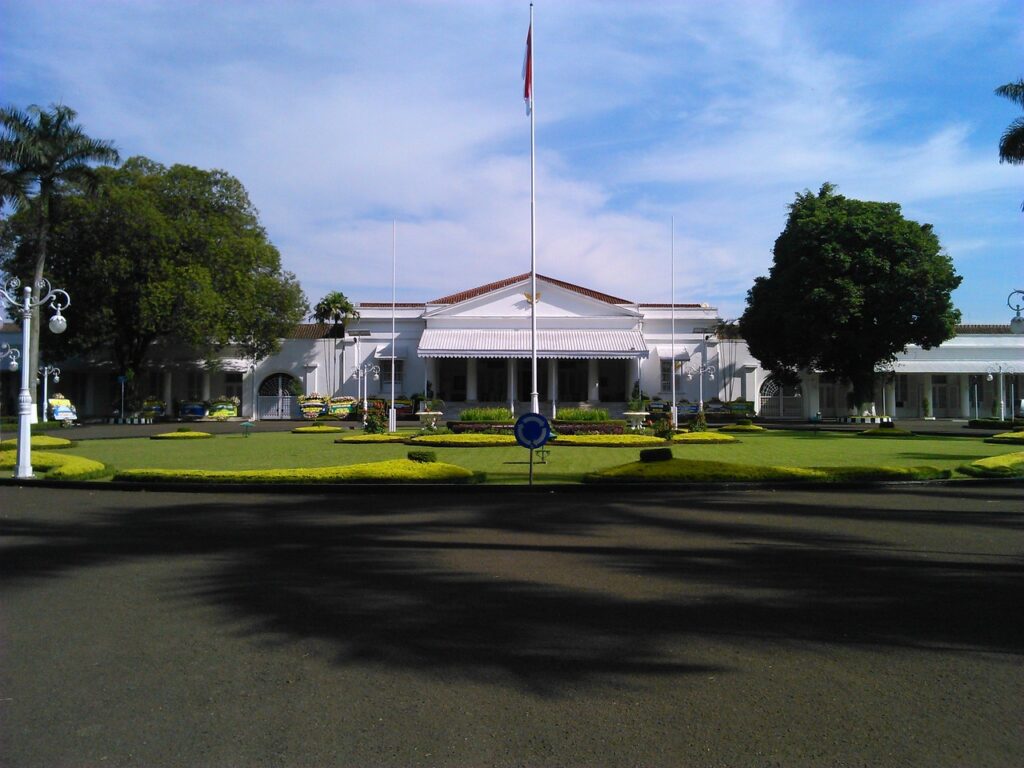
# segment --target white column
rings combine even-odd
[[[467,386],[466,397],[468,402],[476,402],[478,399],[477,374],[477,360],[474,358],[468,358],[466,362],[466,372]]]
[[[515,405],[517,397],[516,385],[517,381],[517,362],[515,358],[508,358],[507,363],[507,392],[509,405],[509,409],[514,415],[515,411]]]
[[[552,406],[552,418],[556,418],[557,412],[558,386],[558,360],[552,357],[548,362],[549,396]]]
[[[588,359],[588,402],[595,404],[599,402],[600,398],[599,393],[598,359]]]
[[[811,373],[803,383],[804,387],[805,417],[809,419],[815,419],[820,409],[820,375]]]
[[[884,414],[895,420],[896,404],[896,387],[895,376],[886,377],[883,389],[883,408]]]
[[[202,372],[201,389],[201,398],[205,401],[209,401],[211,397],[211,378],[209,370],[204,369]]]
[[[169,415],[172,411],[173,405],[173,372],[166,368],[162,373],[162,398],[165,404],[165,413]]]
[[[960,374],[958,378],[960,401],[960,417],[968,419],[972,417],[971,408],[970,374]]]
[[[933,395],[932,378],[932,374],[924,374],[921,378],[922,384],[921,395],[919,404],[921,415],[926,416],[924,408],[924,399],[927,398],[929,402],[930,414],[934,418],[935,408],[935,404]]]

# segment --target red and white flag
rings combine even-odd
[[[529,116],[532,110],[533,88],[532,79],[533,81],[532,32],[532,24],[531,22],[526,42],[526,50],[523,68],[524,92],[524,98],[526,105],[526,112]]]

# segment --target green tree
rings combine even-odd
[[[999,145],[999,153],[1000,163],[1024,164],[1024,117],[1018,117],[1011,122],[1001,137]],[[1024,109],[1024,78],[1017,81],[1005,84],[995,89],[995,93],[1014,102]],[[1024,210],[1024,203],[1021,208]]]
[[[131,158],[120,168],[98,168],[98,194],[65,195],[52,231],[50,270],[56,280],[74,286],[79,299],[66,335],[45,339],[54,356],[62,358],[97,351],[112,357],[119,373],[138,371],[157,345],[186,347],[206,355],[233,343],[240,345],[244,354],[258,359],[274,352],[280,340],[305,316],[308,306],[295,277],[281,268],[279,252],[268,240],[242,184],[227,173],[177,165],[168,168],[144,158]],[[28,239],[15,237],[5,256],[4,267],[11,272],[32,256]],[[11,222],[15,230],[30,225],[17,214]]]
[[[867,402],[873,397],[876,365],[891,361],[911,343],[930,349],[951,337],[961,316],[951,302],[951,293],[961,282],[931,226],[904,219],[899,204],[859,201],[836,194],[834,186],[826,183],[816,195],[808,191],[796,196],[785,228],[774,245],[774,260],[768,276],[755,278],[739,327],[753,355],[783,382],[793,382],[801,371],[819,370],[831,373],[851,384],[855,404]]]
[[[77,113],[66,105],[54,104],[47,111],[34,104],[24,111],[11,107],[0,108],[0,195],[2,202],[12,204],[16,211],[28,211],[33,224],[25,239],[30,240],[33,255],[30,273],[34,300],[39,298],[38,283],[44,276],[51,231],[60,197],[71,187],[80,193],[94,189],[98,178],[92,163],[117,163],[120,157],[111,142],[90,138],[76,122]],[[40,334],[39,310],[35,308],[32,315],[32,337],[28,360],[24,361],[35,378],[38,367]]]

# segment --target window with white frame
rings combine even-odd
[[[672,390],[672,361],[667,359],[660,360],[660,391],[664,393],[670,393]]]
[[[385,358],[378,360],[380,370],[379,375],[379,393],[390,393],[391,383],[391,364],[395,363],[395,390],[396,394],[404,392],[403,384],[404,366],[404,360],[400,359],[394,360]]]

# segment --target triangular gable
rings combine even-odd
[[[511,318],[530,317],[530,274],[524,274],[429,302],[426,317],[467,318]],[[567,283],[537,275],[537,291],[540,295],[537,307],[537,317],[637,317],[639,312],[627,305],[629,301]]]

